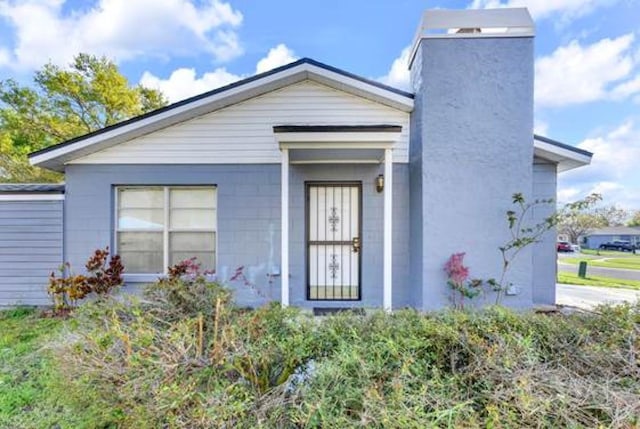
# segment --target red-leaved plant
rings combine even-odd
[[[109,294],[113,289],[123,283],[122,275],[124,268],[119,255],[113,255],[109,260],[109,246],[104,249],[96,249],[85,265],[87,275],[74,275],[71,271],[71,265],[67,262],[59,268],[60,277],[56,276],[55,272],[50,273],[48,291],[54,302],[55,311],[60,314],[68,313],[72,308],[76,306],[78,301],[83,299],[93,292],[100,297]]]
[[[451,300],[455,309],[464,309],[464,302],[465,298],[470,299],[474,298],[480,294],[482,290],[482,280],[476,279],[469,280],[469,268],[464,265],[464,261],[465,252],[452,254],[444,266],[444,271],[448,274],[448,279],[447,283],[452,290]]]

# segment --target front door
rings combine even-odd
[[[358,300],[362,297],[360,288],[362,247],[361,232],[361,183],[306,183],[306,203],[307,229],[306,233],[307,249],[307,299],[312,300]]]

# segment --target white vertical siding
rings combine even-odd
[[[394,162],[408,162],[409,114],[396,109],[309,81],[305,81],[149,134],[73,161],[72,164],[203,164],[280,163],[280,156],[278,146],[273,134],[273,125],[364,125],[383,124],[400,125],[404,128],[401,137],[394,150]]]

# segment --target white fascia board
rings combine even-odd
[[[71,159],[64,159],[46,166],[45,164],[57,158],[69,156],[73,153],[101,143],[105,144],[100,150],[110,147],[109,142],[114,145],[165,127],[173,125],[203,114],[211,112],[248,99],[306,79],[314,80],[332,87],[363,96],[370,94],[368,98],[372,98],[403,111],[410,112],[413,108],[413,100],[407,97],[338,73],[324,69],[308,63],[304,63],[294,67],[238,86],[185,104],[114,129],[30,158],[30,164],[50,168],[57,167],[61,170],[62,165]],[[93,152],[86,152],[78,156],[84,156]]]
[[[0,201],[57,201],[64,200],[64,194],[30,194],[0,194]]]
[[[539,157],[545,159],[558,163],[558,171],[560,172],[569,170],[590,164],[591,160],[591,156],[579,153],[538,140],[534,140],[534,154]]]
[[[348,143],[358,144],[358,147],[349,144],[349,148],[383,148],[396,142],[400,138],[401,132],[289,132],[286,133],[275,133],[276,140],[282,147],[286,146],[292,148],[291,144],[301,143],[308,145],[312,143],[320,143],[324,144],[319,148],[327,148],[329,143],[337,143],[339,148],[346,148]]]

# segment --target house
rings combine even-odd
[[[526,9],[455,11],[435,10],[424,13],[410,56],[412,92],[392,88],[310,59],[304,59],[31,154],[33,165],[65,173],[62,259],[48,261],[53,268],[64,259],[78,269],[94,249],[108,245],[124,258],[127,287],[157,279],[171,264],[194,255],[225,282],[241,267],[251,287],[233,283],[239,304],[256,305],[268,300],[309,308],[367,307],[435,309],[448,305],[450,293],[442,266],[452,253],[464,252],[474,278],[498,277],[502,264],[498,249],[509,237],[504,213],[512,207],[512,193],[521,192],[529,199],[555,198],[557,173],[589,164],[591,153],[533,134],[534,25]],[[509,281],[516,286],[504,304],[522,308],[555,301],[555,234],[552,230],[536,245],[522,252],[510,271]],[[35,282],[30,287],[43,288],[45,272],[31,273],[27,263],[22,274]],[[552,207],[536,209],[530,222],[539,221],[552,212]],[[9,288],[0,279],[0,290]]]
[[[585,248],[594,249],[598,249],[601,244],[614,241],[627,241],[636,246],[636,247],[640,247],[640,227],[613,226],[615,227],[606,227],[592,231],[582,237],[582,246]]]

